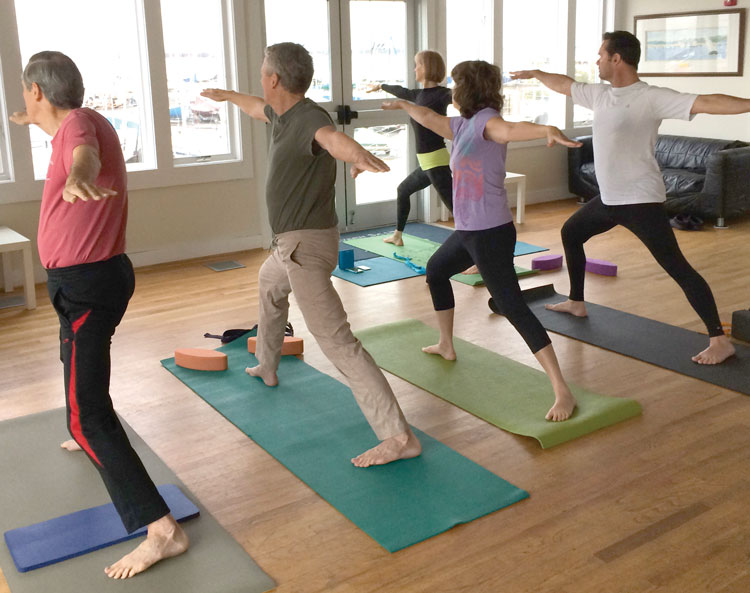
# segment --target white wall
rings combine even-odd
[[[650,84],[672,88],[679,91],[702,94],[721,93],[746,97],[750,97],[750,42],[747,30],[745,32],[744,76],[724,77],[651,77],[643,76],[643,80]],[[659,133],[750,141],[750,114],[727,116],[702,115],[697,116],[692,122],[670,120],[663,123]],[[616,28],[633,32],[634,16],[641,15],[712,10],[724,9],[722,0],[623,0],[618,0],[616,10]],[[738,0],[736,8],[750,8],[750,0]]]

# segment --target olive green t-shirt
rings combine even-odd
[[[335,196],[336,160],[314,141],[315,134],[321,127],[334,125],[326,111],[310,99],[305,98],[279,117],[268,104],[263,111],[270,122],[272,137],[269,150],[269,162],[266,186],[266,197],[270,224],[274,234],[303,229],[322,229],[336,226],[338,222],[335,210]]]

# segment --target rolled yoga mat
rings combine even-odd
[[[523,290],[524,298],[547,330],[560,334],[722,387],[750,395],[750,347],[735,343],[736,355],[718,365],[700,365],[690,358],[708,346],[708,335],[681,328],[595,304],[586,302],[588,316],[583,318],[547,310],[545,304],[566,301],[567,297],[555,292],[553,284]],[[677,290],[674,298],[682,298]]]
[[[348,238],[343,241],[347,244],[361,249],[373,252],[385,257],[396,260],[393,254],[395,253],[402,257],[407,257],[411,258],[412,263],[418,266],[426,267],[427,262],[432,255],[441,245],[437,242],[405,234],[403,236],[404,246],[395,246],[382,241],[384,234],[372,236]],[[480,274],[457,274],[451,277],[456,281],[471,285],[478,285],[483,284]],[[535,274],[537,272],[516,266],[516,272],[519,277]],[[535,248],[540,251],[546,248]]]
[[[548,377],[542,372],[460,339],[453,338],[458,360],[448,361],[439,356],[422,352],[422,346],[438,343],[439,332],[417,320],[407,320],[360,330],[356,334],[381,368],[507,431],[537,439],[544,449],[554,446],[641,414],[641,405],[634,400],[601,396],[572,385],[571,389],[579,403],[571,418],[563,422],[552,422],[545,420],[545,415],[554,402],[554,395]]]
[[[185,554],[164,561],[125,583],[106,577],[103,569],[134,549],[140,541],[132,540],[24,573],[17,572],[7,548],[0,544],[0,565],[12,593],[96,593],[121,592],[124,585],[130,593],[184,593],[189,590],[204,593],[261,593],[275,587],[274,583],[202,506],[174,474],[123,421],[131,443],[155,482],[177,484],[182,492],[200,508],[200,516],[183,525],[191,540],[191,547]],[[12,529],[111,502],[98,473],[82,452],[69,452],[60,448],[60,443],[70,438],[66,428],[65,408],[0,422],[0,509],[0,531],[5,532]]]
[[[280,385],[270,388],[244,372],[245,367],[257,364],[255,357],[247,352],[241,339],[219,348],[229,356],[229,370],[210,374],[177,367],[172,358],[161,361],[166,368],[351,521],[387,550],[393,552],[524,499],[528,494],[420,431],[413,429],[423,446],[422,456],[377,467],[355,468],[349,459],[379,443],[346,385],[293,357],[282,358],[278,372]]]

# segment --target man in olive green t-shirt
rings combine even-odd
[[[421,453],[421,445],[407,423],[387,380],[370,355],[352,334],[343,305],[329,278],[337,264],[339,236],[335,208],[336,158],[350,163],[353,178],[363,171],[381,172],[388,170],[388,166],[346,135],[337,131],[327,112],[305,96],[313,75],[312,57],[302,46],[294,43],[281,43],[267,47],[261,73],[264,98],[218,89],[205,89],[201,95],[217,101],[231,101],[251,117],[272,124],[266,194],[270,223],[275,236],[275,248],[261,268],[259,275],[260,314],[258,327],[257,366],[246,369],[247,373],[262,380],[266,386],[275,386],[289,307],[288,296],[293,290],[306,323],[324,353],[345,376],[362,411],[381,443],[351,460],[355,466],[365,467],[417,456]]]

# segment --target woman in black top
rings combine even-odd
[[[417,155],[419,166],[402,181],[397,189],[397,230],[383,241],[403,246],[402,234],[410,211],[410,198],[413,193],[433,185],[446,207],[452,210],[452,178],[449,165],[449,155],[443,138],[411,119],[411,123],[415,132]],[[451,90],[439,85],[445,79],[446,69],[442,56],[438,52],[427,50],[416,53],[415,66],[416,82],[422,84],[422,89],[408,89],[401,86],[384,84],[372,86],[367,92],[383,90],[397,97],[431,109],[442,115],[446,115],[447,106],[452,102]]]

